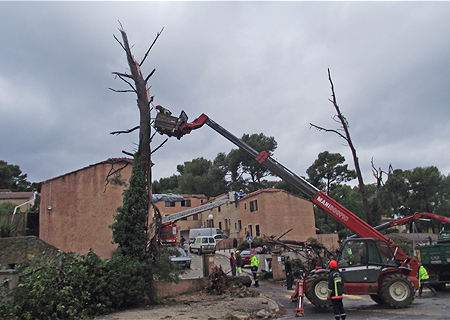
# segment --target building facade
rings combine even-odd
[[[132,167],[132,159],[120,158],[107,160],[43,182],[39,183],[40,201],[39,224],[39,238],[53,246],[66,252],[71,251],[84,254],[91,250],[95,251],[101,258],[110,258],[117,248],[112,242],[112,231],[109,227],[114,221],[113,216],[117,214],[117,208],[122,205],[123,193],[127,186]],[[226,194],[210,199],[203,195],[183,195],[183,201],[158,201],[156,205],[163,216],[194,208],[204,204],[224,199],[231,200],[218,207],[201,212],[177,221],[178,237],[184,236],[187,240],[190,228],[213,227],[220,228],[228,237],[243,240],[248,236],[256,237],[287,234],[282,238],[303,241],[315,236],[315,224],[313,206],[311,202],[282,190],[276,189],[267,189],[254,192],[238,199]]]
[[[95,251],[101,258],[110,258],[117,246],[111,243],[112,239],[112,231],[109,227],[114,221],[113,217],[118,207],[122,205],[123,192],[131,175],[132,159],[120,158],[118,159],[110,159],[40,183],[38,189],[41,197],[39,219],[39,238],[51,245],[63,251],[84,254],[91,250]]]

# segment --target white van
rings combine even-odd
[[[215,237],[216,240],[228,238],[220,229],[216,228],[198,228],[196,229],[190,229],[189,234],[189,243],[193,243],[197,237],[202,236],[211,236]]]
[[[203,253],[215,253],[215,250],[216,242],[213,236],[201,236],[197,237],[196,237],[194,242],[189,246],[189,250],[191,253],[195,252],[201,255]]]

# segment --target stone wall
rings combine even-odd
[[[7,269],[11,268],[13,264],[18,264],[29,263],[32,257],[42,258],[47,257],[55,257],[58,251],[58,249],[48,244],[34,236],[26,236],[22,237],[0,238],[0,269]]]

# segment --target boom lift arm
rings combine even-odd
[[[302,178],[298,176],[271,157],[267,151],[258,152],[224,128],[215,122],[206,115],[203,114],[190,123],[184,122],[180,127],[181,135],[189,134],[191,131],[199,128],[206,124],[220,134],[244,151],[268,169],[302,193],[311,201],[361,237],[364,238],[373,238],[382,240],[390,244],[390,240],[363,220],[354,214],[323,192]],[[404,260],[408,258],[401,248],[397,247],[394,253],[397,260]]]

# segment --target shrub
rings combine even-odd
[[[0,222],[0,238],[2,238],[11,237],[15,229],[11,224]]]
[[[124,256],[120,256],[109,261],[101,259],[93,251],[83,256],[71,253],[67,254],[61,252],[54,261],[49,259],[35,264],[33,268],[25,268],[21,270],[21,276],[18,286],[11,290],[4,286],[0,289],[0,295],[3,299],[0,304],[0,319],[85,319],[128,307],[134,306],[143,301],[145,289],[149,287],[151,283],[148,274],[152,274],[148,263]]]

